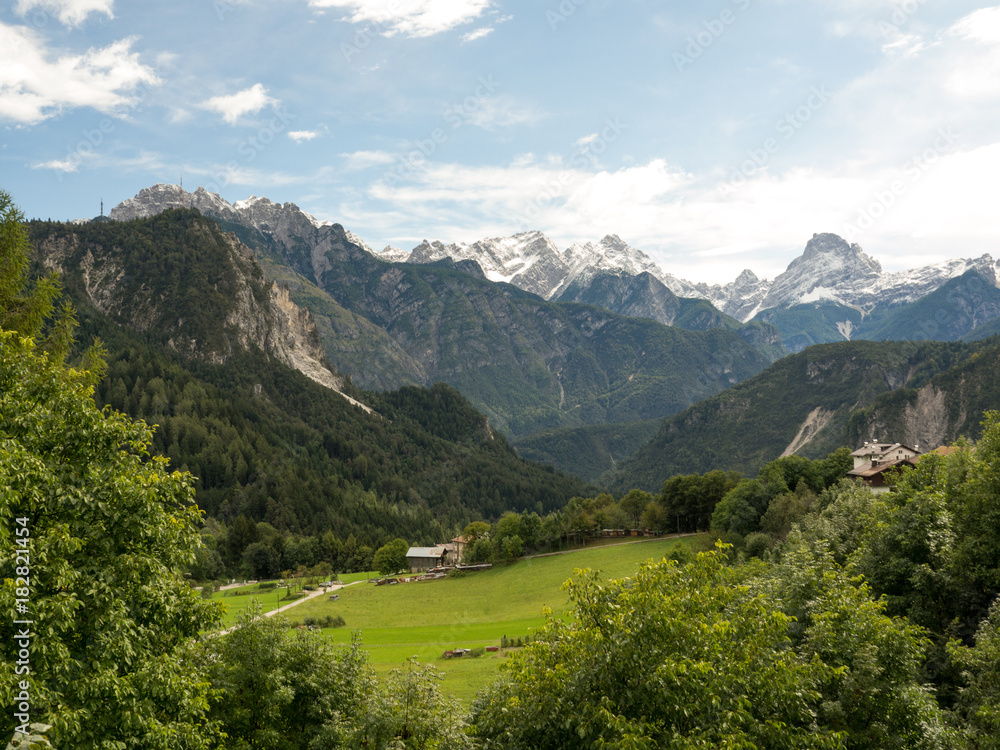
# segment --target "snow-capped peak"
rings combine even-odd
[[[557,248],[548,237],[538,231],[527,231],[510,236],[483,239],[472,244],[458,243],[446,245],[439,241],[424,241],[413,250],[408,259],[409,263],[428,263],[447,257],[457,261],[473,260],[480,266],[487,278],[495,282],[505,282],[547,298],[567,274],[568,268]]]

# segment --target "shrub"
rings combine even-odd
[[[304,618],[303,624],[308,627],[333,628],[340,628],[346,625],[344,618],[339,615],[326,615],[322,617],[308,617]],[[292,624],[296,627],[300,623],[296,622]]]
[[[766,552],[770,550],[773,545],[773,540],[771,536],[765,533],[759,532],[755,532],[747,535],[744,541],[744,550],[747,557],[763,557]]]

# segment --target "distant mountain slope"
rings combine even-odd
[[[632,277],[649,274],[679,296],[684,296],[690,285],[664,272],[649,256],[630,246],[616,235],[608,235],[596,243],[577,243],[562,251],[540,231],[528,231],[511,236],[483,239],[468,245],[464,243],[445,244],[439,241],[425,241],[412,250],[406,261],[412,263],[427,263],[447,258],[476,261],[491,281],[508,283],[547,299],[557,299],[571,285],[586,288],[593,277],[604,274]]]
[[[702,330],[718,327],[735,330],[741,327],[740,322],[720,312],[707,301],[699,299],[680,298],[648,271],[637,275],[604,272],[593,276],[586,280],[573,280],[556,299],[561,302],[578,302],[605,308],[624,315],[648,318],[666,325],[674,325],[692,330]]]
[[[620,491],[635,487],[653,490],[670,475],[721,469],[755,473],[761,465],[789,451],[816,458],[849,441],[847,426],[853,412],[874,403],[881,394],[907,387],[923,387],[930,378],[970,358],[982,345],[951,343],[872,342],[860,341],[815,346],[779,361],[759,375],[665,420],[655,438],[626,462],[602,477],[602,482]],[[903,438],[886,433],[878,436],[899,441]]]
[[[98,335],[108,346],[108,371],[94,398],[157,426],[153,448],[171,459],[172,465],[195,473],[198,504],[212,515],[230,522],[241,514],[293,533],[332,532],[342,540],[353,534],[371,545],[396,535],[429,543],[481,516],[496,517],[507,510],[552,509],[588,489],[581,481],[524,460],[459,393],[445,385],[383,393],[361,392],[326,369],[342,394],[303,367],[298,355],[315,351],[315,329],[264,276],[252,253],[208,219],[188,210],[171,210],[148,219],[76,226],[38,222],[29,225],[38,260],[62,270],[67,296],[75,302],[82,322],[77,341],[85,347]]]
[[[1000,409],[1000,339],[993,338],[976,344],[977,350],[963,361],[939,373],[926,382],[914,382],[908,387],[880,396],[871,404],[853,413],[846,428],[847,440],[855,444],[877,435],[910,444],[919,444],[922,450],[929,450],[965,436],[975,439],[980,435],[980,424],[986,411]]]
[[[768,309],[758,313],[754,319],[772,325],[779,331],[785,347],[792,352],[799,352],[812,345],[851,340],[857,337],[857,331],[861,326],[865,315],[860,311],[837,302],[827,301],[818,301],[785,307]]]
[[[655,436],[662,420],[654,419],[622,424],[610,424],[543,431],[514,440],[513,444],[519,454],[527,459],[556,467],[586,481],[595,481],[603,474],[626,460]]]
[[[771,281],[758,279],[751,271],[744,271],[734,282],[724,285],[695,285],[697,294],[710,300],[717,308],[744,322],[764,311],[818,302],[832,302],[868,313],[879,307],[895,307],[915,301],[935,291],[948,281],[973,270],[996,285],[998,265],[989,254],[976,259],[955,259],[926,267],[887,274],[877,261],[865,253],[859,245],[849,243],[834,233],[813,234],[801,255],[793,260],[784,272]]]
[[[877,325],[863,325],[858,333],[859,337],[874,340],[938,340],[949,341],[958,340],[969,334],[978,327],[1000,318],[1000,290],[977,270],[970,270],[961,276],[949,281],[932,293],[914,302],[895,310]]]
[[[155,332],[167,346],[183,356],[223,364],[235,353],[255,346],[321,384],[344,395],[344,379],[328,367],[309,311],[295,306],[285,290],[266,279],[251,250],[231,236],[222,234],[214,222],[189,211],[176,210],[128,223],[110,221],[76,225],[32,221],[28,228],[39,262],[62,273],[75,296],[120,323],[137,330]]]
[[[1000,318],[981,324],[968,333],[963,336],[961,340],[970,341],[976,341],[992,337],[1000,334]]]
[[[807,252],[776,279],[755,318],[772,324],[780,331],[786,347],[795,353],[812,344],[846,340],[957,340],[977,326],[1000,315],[1000,291],[996,286],[996,266],[989,255],[973,261],[958,260],[899,274],[883,274],[878,264],[863,253],[856,245],[850,246],[834,235],[818,235],[807,247]],[[824,259],[831,259],[828,266],[821,263]]]
[[[758,326],[746,332],[747,340],[730,330],[687,331],[582,305],[549,302],[509,285],[489,282],[476,262],[445,259],[429,264],[392,264],[381,260],[339,224],[320,224],[291,204],[278,205],[262,199],[221,206],[218,197],[199,191],[185,200],[219,213],[220,226],[238,229],[240,238],[258,251],[274,274],[297,275],[327,296],[319,314],[329,309],[330,335],[339,336],[334,322],[344,320],[376,346],[373,361],[392,363],[395,379],[426,384],[441,381],[451,384],[489,415],[495,425],[515,436],[543,429],[663,417],[758,372],[773,360],[774,344]],[[367,385],[371,383],[365,362],[341,342],[323,345],[337,368]],[[176,190],[146,190],[114,216],[154,212],[163,201],[178,201]],[[303,304],[311,288],[305,283],[292,287],[292,298]],[[690,318],[701,314],[701,306],[694,306]],[[362,319],[372,326],[366,329],[358,322]]]

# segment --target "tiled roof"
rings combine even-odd
[[[905,464],[911,466],[915,465],[915,461],[908,457],[873,466],[870,464],[865,464],[858,468],[847,472],[849,476],[855,476],[865,478],[874,476],[888,469]]]
[[[440,547],[410,547],[407,553],[407,558],[439,558],[445,554],[446,550]]]

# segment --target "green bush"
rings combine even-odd
[[[771,536],[765,533],[759,532],[755,532],[747,535],[744,541],[744,551],[747,557],[755,557],[760,558],[772,548],[774,542]]]
[[[307,627],[334,628],[344,627],[347,624],[342,616],[326,615],[322,617],[306,617],[302,623]],[[290,624],[294,627],[298,627],[300,623],[297,620]]]

